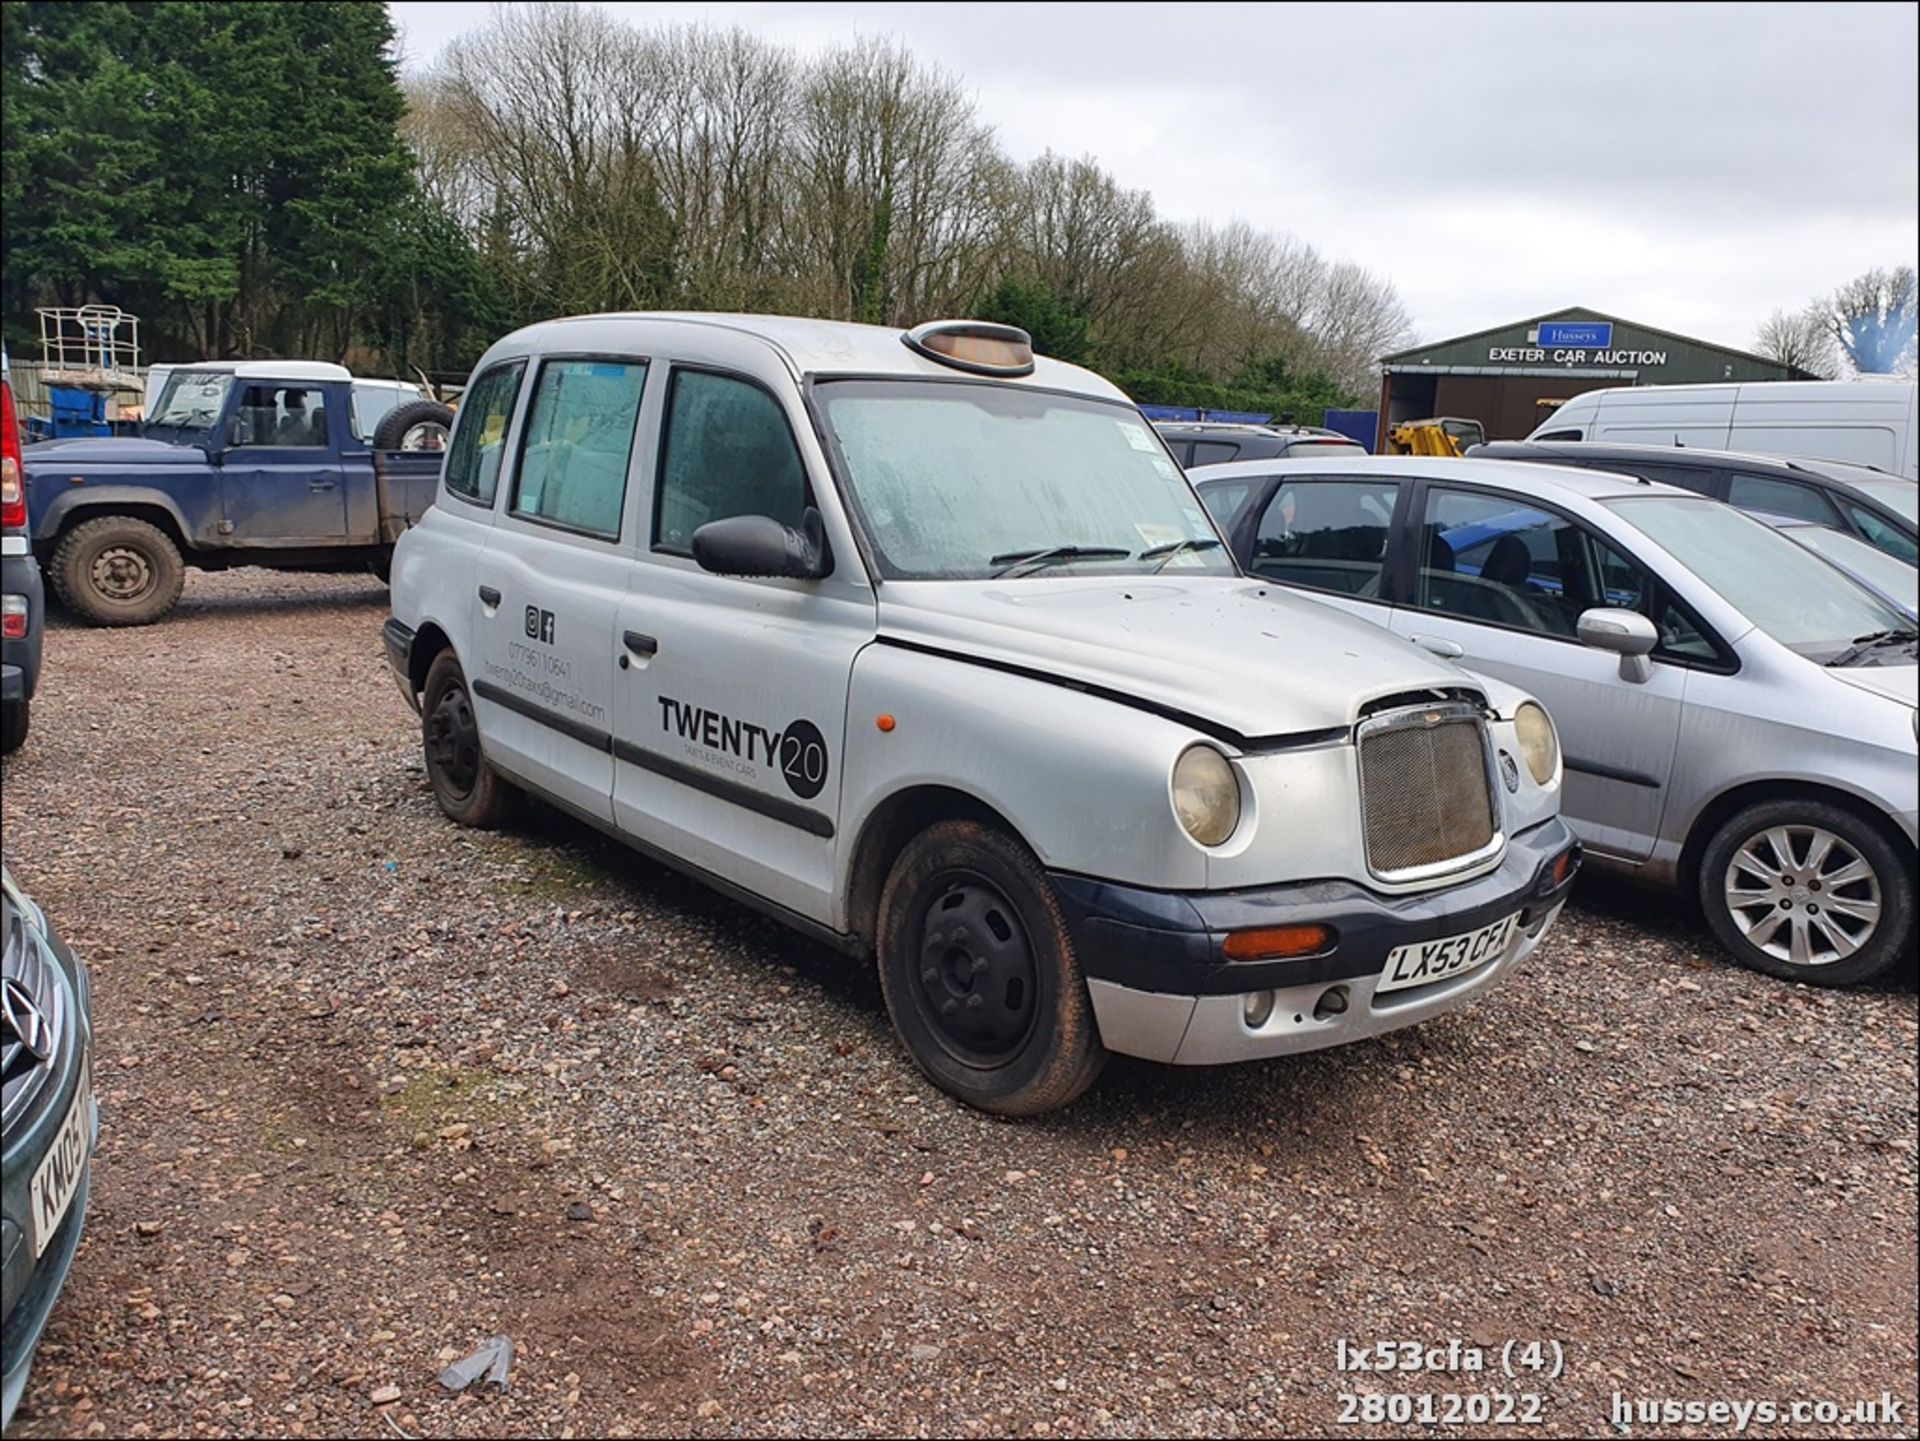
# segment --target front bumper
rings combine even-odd
[[[1156,892],[1056,873],[1052,878],[1073,934],[1104,1043],[1110,1050],[1176,1064],[1215,1064],[1333,1046],[1410,1025],[1458,1006],[1496,981],[1539,943],[1557,916],[1578,868],[1579,844],[1558,817],[1511,838],[1501,863],[1493,872],[1461,885],[1405,896],[1383,896],[1351,882],[1328,880],[1222,892]],[[1374,996],[1388,954],[1398,946],[1469,932],[1518,911],[1522,920],[1503,955],[1461,976]],[[1227,934],[1237,930],[1307,924],[1327,926],[1336,942],[1322,954],[1297,960],[1229,961],[1221,950]],[[1243,998],[1260,990],[1275,992],[1272,1015],[1257,1028],[1246,1023]],[[1572,862],[1556,883],[1555,862],[1570,853]]]
[[[8,1427],[28,1381],[33,1355],[73,1262],[84,1228],[91,1181],[91,1161],[86,1162],[68,1209],[46,1250],[35,1260],[27,1233],[31,1179],[66,1117],[89,1067],[91,1048],[90,994],[86,971],[49,927],[48,940],[73,982],[78,1019],[71,1044],[61,1050],[59,1082],[15,1129],[23,1133],[8,1138],[4,1158],[6,1202],[0,1258],[4,1276],[4,1315],[0,1322],[0,1428]],[[99,1134],[98,1100],[89,1099],[89,1157],[97,1146]]]
[[[41,668],[45,612],[43,579],[37,560],[30,554],[10,554],[0,557],[0,594],[25,596],[27,604],[27,626],[25,637],[0,639],[0,699],[9,704],[26,703],[34,697]]]
[[[415,635],[414,630],[390,616],[383,625],[382,638],[389,665],[410,708],[419,714],[421,702],[412,682],[411,669],[411,651]]]

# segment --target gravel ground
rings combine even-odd
[[[86,1236],[11,1435],[1246,1434],[1335,1430],[1348,1394],[1538,1393],[1544,1434],[1605,1434],[1611,1398],[1902,1400],[1904,1422],[1839,1434],[1914,1435],[1916,1335],[1916,1008],[1912,976],[1872,992],[1812,992],[1737,970],[1665,899],[1592,884],[1524,970],[1468,1011],[1367,1045],[1269,1064],[1194,1073],[1121,1061],[1066,1115],[1013,1124],[966,1112],[923,1083],[896,1045],[869,974],[546,812],[509,834],[463,833],[438,815],[377,642],[386,596],[367,578],[193,575],[177,616],[150,630],[96,631],[55,622],[32,737],[4,767],[6,861],[93,967],[102,1130]],[[1487,1374],[1339,1373],[1339,1341],[1486,1347]],[[497,1332],[517,1343],[511,1392],[445,1396],[435,1370]],[[1560,1342],[1561,1374],[1515,1382],[1499,1372],[1506,1340]]]

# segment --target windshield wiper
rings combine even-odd
[[[1143,561],[1157,559],[1161,562],[1149,573],[1156,574],[1180,554],[1222,547],[1222,542],[1213,538],[1199,539],[1189,538],[1154,546],[1141,551],[1137,558]]]
[[[1856,637],[1848,648],[1824,664],[1830,668],[1850,665],[1873,651],[1887,646],[1900,645],[1910,645],[1920,641],[1920,631],[1910,628],[1897,628],[1876,632],[1860,637]]]
[[[989,557],[989,565],[999,567],[991,572],[992,578],[999,578],[1022,566],[1038,569],[1061,561],[1088,559],[1118,559],[1131,558],[1131,553],[1124,548],[1108,547],[1084,547],[1076,545],[1060,545],[1051,547],[1003,553]]]

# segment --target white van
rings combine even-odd
[[[1916,382],[1888,377],[1846,381],[1760,382],[1708,385],[1623,387],[1588,391],[1569,400],[1527,437],[1533,441],[1579,440],[1693,447],[1823,459],[1873,467],[1911,479],[1919,478],[1920,449],[1916,449]]]

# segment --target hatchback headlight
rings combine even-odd
[[[1521,703],[1514,715],[1516,737],[1523,757],[1536,784],[1544,786],[1552,782],[1560,768],[1560,750],[1554,726],[1545,709],[1532,701]]]
[[[1238,826],[1241,808],[1238,783],[1230,762],[1218,750],[1197,743],[1184,751],[1175,762],[1172,773],[1172,793],[1175,811],[1184,829],[1198,844],[1215,847],[1228,839]]]

